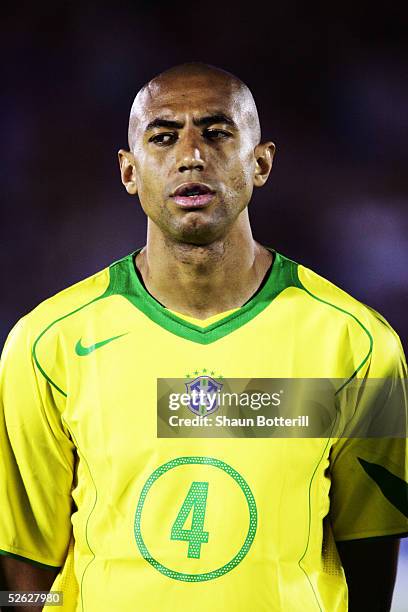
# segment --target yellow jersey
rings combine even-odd
[[[64,612],[136,611],[257,612],[342,612],[347,610],[347,584],[334,541],[407,533],[406,468],[406,439],[315,438],[159,437],[157,426],[157,380],[194,377],[204,372],[211,377],[272,379],[337,378],[349,381],[359,378],[391,378],[393,388],[403,385],[407,367],[397,335],[381,316],[320,276],[275,251],[274,261],[264,285],[245,306],[202,321],[167,310],[146,291],[136,273],[134,253],[49,299],[18,322],[6,342],[1,362],[0,425],[0,552],[43,565],[61,568],[51,590],[63,590]]]

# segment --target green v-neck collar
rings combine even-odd
[[[201,344],[209,344],[233,332],[250,321],[266,308],[283,290],[290,286],[298,286],[297,273],[297,264],[274,250],[269,249],[275,256],[267,279],[262,289],[258,292],[243,306],[222,318],[204,327],[195,324],[178,316],[163,306],[148,293],[140,281],[135,269],[135,256],[142,249],[138,249],[110,266],[110,284],[104,296],[118,294],[130,301],[133,305],[150,319],[167,331],[187,340]]]

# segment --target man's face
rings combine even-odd
[[[249,202],[253,189],[256,160],[254,153],[254,132],[249,119],[247,101],[235,84],[216,76],[199,75],[184,77],[176,76],[162,82],[154,82],[142,95],[137,107],[137,115],[132,136],[133,155],[128,156],[133,167],[133,176],[142,207],[149,218],[170,238],[177,241],[194,244],[209,244],[225,235]]]

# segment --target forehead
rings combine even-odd
[[[155,80],[148,84],[145,89],[140,92],[136,98],[134,111],[140,121],[150,121],[158,116],[163,118],[190,115],[194,117],[214,112],[224,112],[238,122],[245,109],[245,99],[240,90],[235,83],[226,79],[214,78],[200,75],[186,78],[175,77],[171,79]]]

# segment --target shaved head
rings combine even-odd
[[[257,109],[249,88],[237,77],[221,69],[203,63],[188,63],[173,67],[155,77],[141,88],[132,105],[129,124],[129,151],[119,150],[122,181],[129,194],[138,195],[142,207],[149,220],[149,232],[156,231],[170,240],[178,243],[199,245],[210,244],[227,234],[236,223],[248,228],[248,214],[246,210],[254,188],[261,186],[266,182],[271,168],[275,147],[272,142],[260,142],[261,135]]]
[[[237,111],[250,130],[254,147],[260,142],[261,134],[258,112],[251,92],[247,85],[236,76],[224,70],[204,63],[192,62],[175,66],[157,75],[140,89],[133,103],[130,114],[128,134],[129,147],[131,151],[134,149],[137,130],[147,109],[162,97],[171,97],[172,92],[184,92],[187,99],[191,87],[202,87],[204,92],[219,90],[232,99]]]

